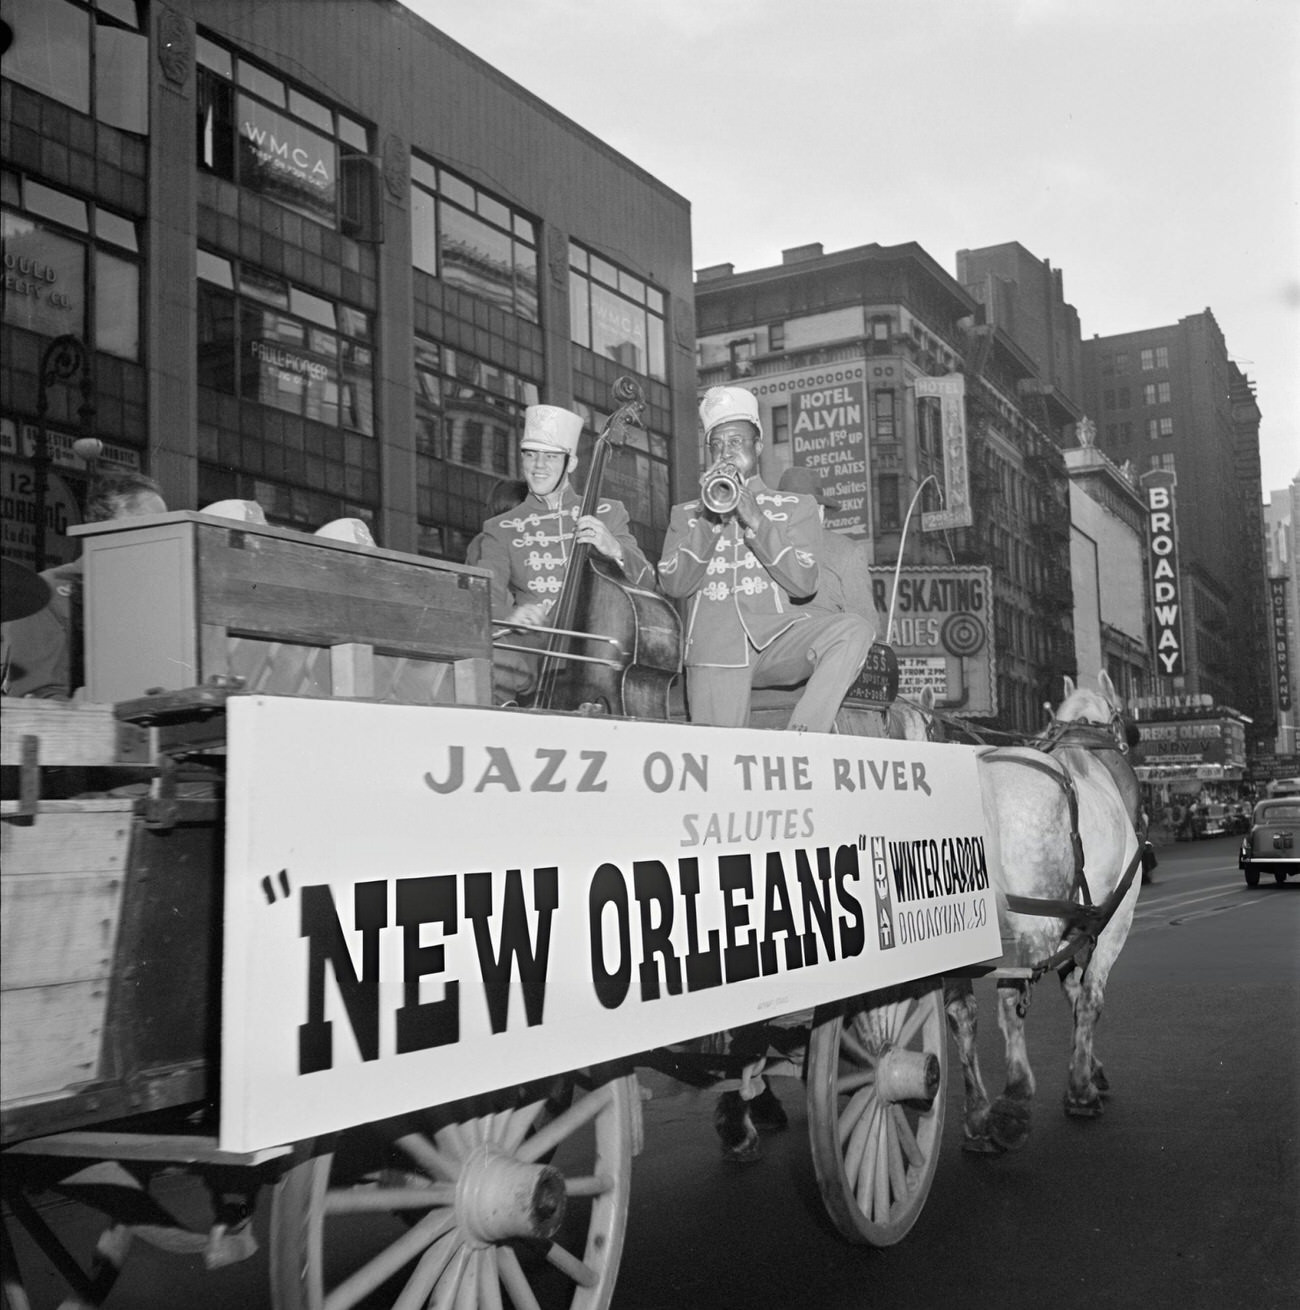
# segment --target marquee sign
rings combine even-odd
[[[1159,674],[1180,677],[1185,671],[1183,648],[1183,630],[1180,599],[1174,489],[1175,477],[1171,470],[1156,469],[1142,475],[1148,515],[1147,538],[1149,556],[1154,647]]]
[[[581,1067],[999,956],[975,748],[812,733],[797,734],[456,707],[426,707],[285,697],[237,696],[229,699],[220,1138],[223,1149],[256,1150]]]
[[[992,572],[987,566],[904,566],[898,577],[898,591],[888,643],[898,658],[897,694],[915,700],[927,686],[933,690],[938,708],[978,718],[997,714],[996,683],[992,634]],[[894,567],[879,566],[870,568],[875,608],[881,616],[890,615],[895,575]],[[870,699],[860,680],[849,691],[851,697]]]

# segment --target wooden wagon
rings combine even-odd
[[[87,704],[4,704],[3,1180],[10,1212],[58,1265],[82,1305],[102,1304],[132,1239],[202,1254],[214,1266],[252,1254],[252,1206],[269,1197],[271,1304],[283,1307],[608,1305],[615,1283],[641,1126],[637,1066],[686,1067],[701,1034],[770,1024],[782,1060],[767,1069],[806,1079],[813,1158],[829,1213],[850,1239],[896,1242],[918,1217],[938,1163],[947,1061],[939,973],[999,954],[971,751],[956,747],[493,709],[488,704],[490,638],[486,575],[473,569],[190,513],[86,528]],[[89,1267],[64,1250],[32,1199],[51,1187],[95,1198],[110,1220]],[[179,1167],[202,1176],[213,1198],[210,1226],[181,1230],[148,1190],[153,1176]],[[5,1288],[19,1297],[22,1279],[10,1261]]]

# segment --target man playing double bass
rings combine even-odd
[[[627,509],[616,499],[600,497],[594,513],[580,517],[582,499],[570,483],[583,424],[582,416],[555,405],[528,406],[520,446],[521,471],[529,491],[522,503],[484,523],[479,564],[492,572],[492,614],[511,623],[545,625],[562,590],[567,567],[577,544],[589,543],[592,549],[618,566],[627,582],[636,586],[653,586],[654,571],[631,534]],[[494,660],[494,688],[501,699],[529,692],[536,679],[537,659],[501,651]],[[511,641],[526,644],[529,637],[512,634]]]
[[[873,624],[864,614],[823,611],[797,604],[817,594],[822,533],[818,504],[812,495],[772,490],[760,477],[761,429],[757,400],[752,392],[740,387],[711,387],[699,408],[712,466],[704,478],[705,497],[673,506],[659,571],[662,588],[672,598],[690,598],[685,655],[690,716],[693,722],[727,726],[747,725],[752,687],[803,685],[804,691],[793,711],[789,727],[830,732],[843,697],[861,669],[874,637]],[[710,508],[710,484],[735,477],[734,505]]]

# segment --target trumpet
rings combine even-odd
[[[744,481],[742,471],[735,463],[723,460],[711,467],[701,478],[702,499],[705,506],[716,514],[725,515],[734,511],[738,503]]]

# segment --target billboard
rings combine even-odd
[[[793,391],[789,397],[789,414],[793,465],[812,468],[826,494],[841,505],[837,511],[826,510],[825,526],[855,537],[869,536],[869,480],[866,445],[866,386],[863,380],[815,381],[809,387],[805,379],[802,389]]]
[[[893,648],[899,664],[899,695],[914,700],[927,685],[933,689],[938,709],[979,718],[997,715],[996,676],[991,634],[993,609],[992,570],[986,566],[904,567],[899,574],[888,644]],[[875,606],[880,615],[890,615],[896,569],[882,566],[870,568]]]
[[[230,698],[222,989],[221,1144],[226,1150],[257,1150],[738,1026],[997,956],[1000,947],[974,747],[812,734],[289,697],[249,696]]]

